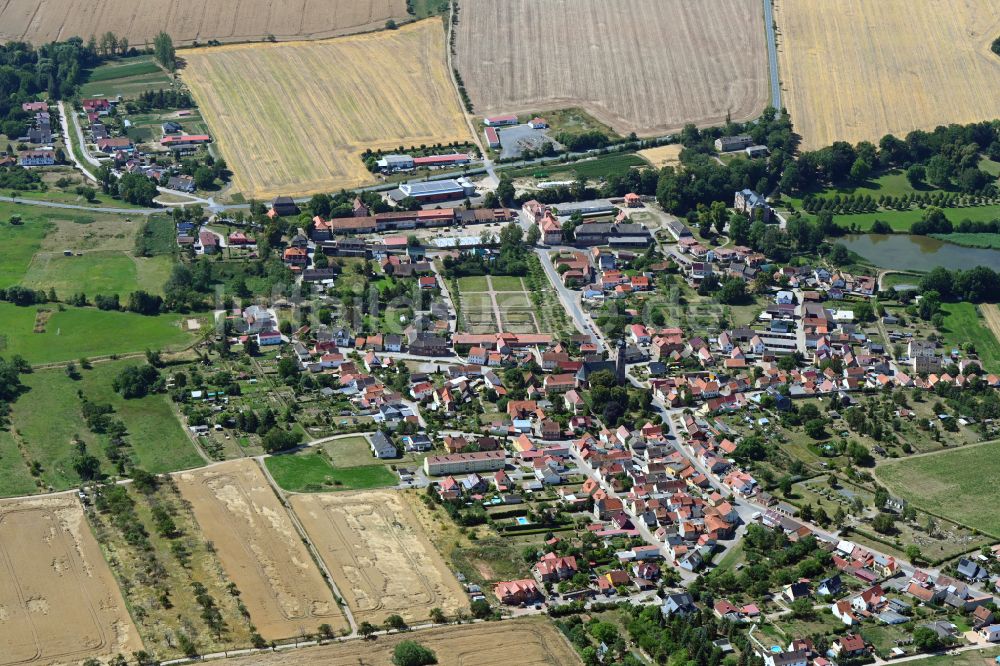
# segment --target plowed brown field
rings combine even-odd
[[[457,32],[457,65],[478,114],[518,113],[579,106],[620,133],[661,134],[681,127],[686,123],[706,124],[722,122],[729,112],[733,120],[746,120],[759,114],[768,101],[768,78],[762,5],[756,0],[505,0],[461,0]]]
[[[1000,34],[1000,17],[996,0],[775,0],[775,19],[778,29],[780,75],[784,91],[783,102],[789,110],[797,132],[803,136],[803,148],[815,149],[837,141],[878,140],[888,132],[901,136],[915,129],[929,130],[940,124],[975,122],[1000,117],[1000,58],[990,52],[989,43]]]
[[[278,194],[308,194],[352,188],[374,181],[360,157],[364,150],[470,140],[469,131],[445,61],[445,40],[440,19],[429,19],[393,30],[320,42],[244,45],[185,51],[184,80],[188,83],[234,176],[235,188],[248,197],[266,198]]]
[[[290,502],[358,622],[366,620],[379,625],[389,614],[399,614],[410,623],[427,622],[430,609],[437,607],[453,617],[460,608],[469,609],[464,592],[420,527],[408,505],[396,491],[367,491],[355,493],[336,493],[321,495],[292,495]]]
[[[405,0],[208,0],[0,0],[0,41],[27,41],[39,44],[79,36],[85,39],[111,31],[120,37],[126,37],[133,46],[151,43],[158,32],[166,30],[177,45],[214,39],[225,42],[259,40],[270,34],[279,39],[323,38],[382,28],[388,19],[407,19]]]
[[[74,498],[62,497],[34,500],[16,500],[0,502],[0,665],[68,663],[142,649],[142,643],[126,609],[118,588],[86,523],[81,506]]]
[[[414,640],[435,651],[440,666],[575,666],[582,663],[573,649],[550,621],[544,618],[523,618],[495,623],[465,625],[378,637],[376,641],[355,640],[343,643],[274,653],[263,653],[231,659],[233,666],[356,666],[366,664],[382,666],[392,664],[392,648],[402,640]]]
[[[257,464],[251,460],[239,460],[177,475],[182,496],[189,501],[206,538],[212,541],[227,576],[235,583],[259,633],[268,640],[292,637],[305,633],[314,633],[320,624],[329,623],[336,631],[348,626],[330,590],[295,529],[290,517],[273,492]]]

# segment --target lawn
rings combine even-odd
[[[5,497],[32,494],[38,490],[35,481],[31,475],[27,464],[21,454],[12,433],[8,431],[0,430],[0,465],[3,471],[0,475],[0,495]]]
[[[920,220],[927,211],[919,209],[912,209],[903,211],[880,211],[872,213],[841,215],[835,215],[835,220],[840,226],[852,227],[856,225],[863,232],[869,230],[876,220],[881,220],[887,223],[895,232],[908,232],[913,222]],[[955,224],[967,219],[973,221],[989,221],[1000,217],[1000,205],[985,206],[943,209],[944,216]],[[803,212],[804,216],[812,217],[807,214]]]
[[[82,256],[66,256],[54,253],[39,253],[35,255],[21,284],[25,286],[46,291],[51,287],[61,299],[68,299],[73,293],[82,292],[92,298],[96,295],[117,294],[125,301],[128,294],[139,289],[139,264],[124,252],[116,251],[85,252]],[[161,293],[164,280],[152,289]],[[141,265],[153,267],[157,264],[147,261]],[[146,278],[145,282],[148,287],[153,281]]]
[[[49,363],[73,360],[85,356],[91,357],[159,349],[182,347],[194,341],[193,335],[182,330],[180,325],[187,317],[180,315],[163,315],[152,317],[123,312],[100,311],[94,308],[66,308],[61,311],[58,305],[19,307],[9,303],[0,303],[0,321],[4,322],[0,330],[0,354],[10,355],[19,354],[33,364]],[[44,324],[44,333],[35,333],[36,320],[41,321],[47,315],[37,313],[46,311],[51,314]]]
[[[81,380],[70,379],[62,369],[39,371],[23,376],[23,381],[30,389],[13,406],[12,425],[21,438],[32,459],[42,465],[41,479],[48,486],[60,491],[77,486],[81,481],[73,468],[74,450],[72,440],[78,436],[87,444],[88,451],[102,461],[102,471],[108,475],[116,471],[105,455],[106,436],[91,433],[83,419],[78,390],[90,401],[111,405],[128,430],[127,440],[131,446],[133,459],[139,466],[151,472],[158,473],[198,466],[203,463],[174,414],[166,395],[156,395],[134,400],[125,400],[111,389],[113,377],[124,367],[139,361],[118,361],[94,365],[92,370],[81,370]],[[5,479],[2,489],[7,492],[12,490]]]
[[[469,276],[458,278],[459,291],[463,293],[470,292],[485,292],[489,291],[486,276]]]
[[[524,288],[520,277],[512,276],[491,276],[490,279],[492,283],[494,291],[501,292],[516,292],[523,291]]]
[[[368,440],[363,436],[354,436],[335,439],[324,443],[323,448],[326,452],[332,465],[337,468],[357,467],[375,464],[379,464],[378,460],[373,457]]]
[[[984,649],[966,651],[955,655],[950,655],[937,656],[924,659],[919,662],[921,666],[984,666],[987,664],[992,663],[994,658],[1000,654],[1000,648],[996,647],[992,647]]]
[[[970,342],[974,345],[985,370],[992,372],[1000,372],[1000,343],[977,312],[977,308],[974,304],[962,302],[942,304],[942,309],[946,314],[943,335],[944,343],[951,347],[959,348]]]
[[[27,271],[34,255],[39,249],[45,236],[52,227],[51,223],[37,216],[25,217],[22,225],[10,225],[5,222],[13,214],[20,214],[25,207],[0,203],[0,215],[4,219],[0,223],[0,245],[3,249],[0,255],[0,288],[19,284]]]
[[[1000,515],[993,509],[1000,500],[1000,489],[995,482],[1000,474],[1000,441],[986,444],[962,448],[921,457],[884,462],[876,468],[875,474],[889,489],[891,493],[900,496],[919,508],[969,526],[996,538],[1000,538]]]
[[[320,452],[311,451],[306,453],[274,456],[265,459],[268,470],[281,488],[293,492],[324,492],[334,490],[357,490],[391,486],[398,484],[397,476],[383,465],[369,465],[357,467],[334,468]]]

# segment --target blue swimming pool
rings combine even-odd
[[[519,525],[528,525],[529,523],[528,519],[527,518],[522,516],[523,517],[517,517],[515,522]]]

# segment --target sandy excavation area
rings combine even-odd
[[[236,666],[356,666],[360,664],[375,666],[387,666],[391,664],[393,646],[401,640],[414,640],[436,652],[439,666],[577,666],[583,663],[564,637],[547,618],[534,617],[471,625],[460,625],[380,637],[375,641],[352,640],[347,642],[278,653],[264,653],[226,660]]]
[[[423,531],[408,505],[396,491],[365,491],[354,493],[334,493],[318,495],[293,495],[290,502],[333,577],[338,589],[359,622],[366,620],[375,624],[381,623],[388,615],[398,614],[411,623],[427,622],[430,609],[437,607],[452,616],[461,608],[468,609],[463,590]]]
[[[330,590],[296,531],[288,514],[271,489],[257,464],[251,460],[239,460],[176,476],[182,496],[191,502],[195,516],[206,538],[213,543],[226,574],[238,586],[253,623],[263,638],[270,640],[293,637],[304,633],[315,633],[320,624],[330,624],[336,632],[348,626]]]
[[[121,37],[126,37],[133,46],[151,43],[158,31],[167,30],[176,44],[204,43],[212,39],[227,42],[260,40],[271,34],[278,40],[329,37],[383,28],[387,19],[404,20],[408,17],[404,0],[244,0],[6,0],[0,3],[0,41],[27,41],[37,44],[64,40],[76,35],[85,39],[110,31]]]
[[[129,616],[117,585],[86,522],[81,505],[74,497],[0,501],[0,666],[19,664],[63,664],[139,650],[144,646]]]

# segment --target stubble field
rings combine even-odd
[[[8,0],[0,5],[0,41],[27,41],[38,44],[80,36],[85,40],[92,35],[99,36],[110,30],[120,37],[126,37],[133,46],[150,43],[159,31],[168,29],[176,45],[213,39],[224,41],[260,40],[271,34],[278,39],[330,37],[382,28],[388,19],[407,19],[405,0],[289,0],[279,3],[268,0],[165,0],[161,2],[126,0]]]
[[[142,643],[126,609],[117,586],[86,523],[81,506],[73,497],[0,502],[0,665],[65,663],[142,649]]]
[[[178,481],[182,496],[190,502],[196,518],[206,537],[213,542],[225,572],[241,591],[241,596],[259,633],[268,640],[293,637],[305,633],[314,633],[321,624],[329,624],[337,631],[347,626],[334,597],[297,533],[291,520],[254,461],[241,460],[218,465],[195,472],[179,474]]]
[[[398,614],[411,623],[426,622],[431,608],[440,607],[446,615],[454,616],[460,608],[468,610],[463,591],[443,560],[420,527],[410,509],[398,493],[389,490],[319,495],[293,495],[290,503],[330,571],[339,590],[358,621],[368,621],[378,625],[390,614]]]
[[[276,653],[266,652],[232,659],[234,666],[354,666],[360,664],[391,664],[393,647],[402,640],[414,640],[434,651],[440,666],[507,666],[514,663],[520,666],[579,666],[582,662],[565,638],[547,618],[531,617],[492,623],[467,624],[416,632],[381,636],[375,641],[354,641]]]
[[[247,197],[267,198],[276,194],[308,194],[357,187],[373,181],[360,156],[367,149],[395,149],[401,146],[469,141],[469,131],[445,61],[444,33],[439,19],[429,19],[394,30],[318,42],[233,46],[185,51],[186,66],[183,73],[234,176],[235,189]]]
[[[579,106],[621,134],[655,135],[675,130],[690,122],[703,125],[722,122],[729,113],[734,121],[755,117],[767,104],[768,75],[762,7],[757,0],[622,0],[615,2],[600,0],[461,0],[457,36],[457,65],[478,114],[533,112]]]
[[[905,0],[776,0],[775,7],[784,102],[806,149],[820,148],[836,141],[878,140],[888,132],[900,136],[915,129],[931,129],[940,124],[975,122],[1000,117],[1000,99],[995,92],[1000,76],[1000,58],[990,52],[989,44],[1000,32],[1000,22],[994,0],[924,0],[916,3]]]

